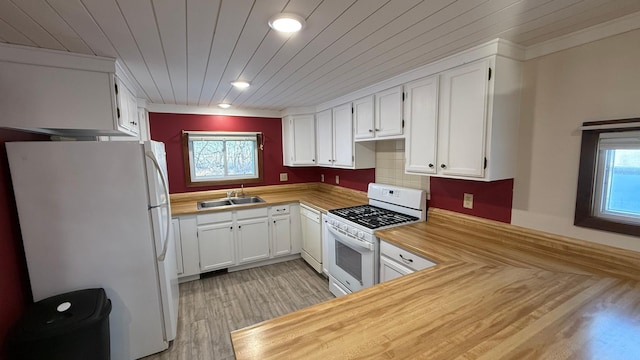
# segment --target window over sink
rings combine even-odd
[[[223,184],[261,182],[263,177],[262,164],[262,133],[244,132],[213,132],[183,131],[183,151],[185,167],[186,186],[225,185]]]
[[[583,124],[582,143],[574,225],[633,235],[640,236],[640,119],[629,119],[627,120],[592,122]]]

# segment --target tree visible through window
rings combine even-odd
[[[188,169],[189,181],[193,185],[204,185],[201,183],[213,183],[217,184],[233,182],[253,182],[261,180],[261,151],[260,146],[262,135],[257,133],[228,133],[206,132],[186,132],[183,139],[183,145],[185,152],[185,160],[189,168],[185,170],[185,174]]]

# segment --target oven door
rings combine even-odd
[[[338,281],[352,292],[368,287],[373,286],[375,281],[375,244],[360,240],[351,235],[339,230],[333,226],[327,224],[329,238],[326,243],[329,248],[329,273]]]

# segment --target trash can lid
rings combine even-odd
[[[111,308],[110,303],[103,288],[95,288],[76,291],[54,296],[37,302],[29,308],[18,325],[18,331],[23,336],[30,334],[34,337],[43,337],[53,334],[60,334],[103,319],[109,315]]]

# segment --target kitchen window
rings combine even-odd
[[[584,124],[578,184],[578,191],[576,201],[575,225],[632,235],[640,235],[640,119],[631,119],[618,121],[592,122]]]
[[[257,182],[262,182],[262,133],[234,132],[206,132],[184,131],[183,136],[183,149],[185,165],[185,173],[187,186],[219,185]]]

